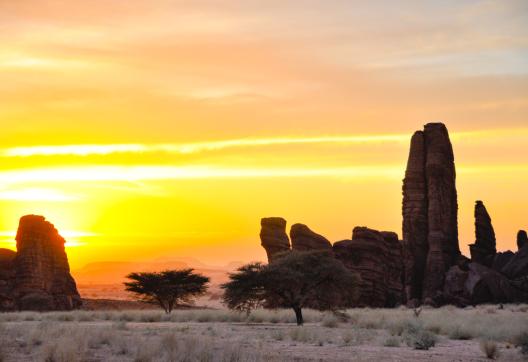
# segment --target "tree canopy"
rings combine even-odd
[[[195,273],[193,269],[182,269],[180,270],[168,270],[160,272],[146,272],[132,273],[126,276],[130,281],[124,283],[126,290],[136,295],[140,300],[150,303],[158,304],[164,309],[166,313],[170,313],[176,305],[180,304],[187,303],[193,298],[202,295],[206,292],[208,284],[210,280],[208,277]]]
[[[321,251],[300,252],[292,251],[285,253],[268,265],[257,263],[245,265],[230,275],[230,281],[222,285],[224,292],[224,301],[229,308],[244,311],[248,311],[259,306],[274,307],[288,307],[294,310],[298,324],[303,325],[302,308],[308,307],[321,310],[336,310],[351,306],[357,297],[359,276],[348,269],[329,252]]]

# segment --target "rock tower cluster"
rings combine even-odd
[[[69,310],[79,308],[82,303],[74,280],[71,275],[68,261],[64,246],[65,242],[53,225],[47,221],[41,216],[29,215],[21,218],[16,238],[17,244],[17,253],[4,249],[0,250],[0,310]]]
[[[406,172],[403,182],[403,240],[399,241],[397,233],[381,232],[364,227],[354,227],[352,239],[332,243],[303,224],[296,224],[291,227],[289,240],[286,230],[286,220],[279,218],[264,218],[261,223],[261,241],[271,263],[281,253],[289,251],[328,250],[348,268],[358,273],[361,278],[359,288],[360,296],[353,306],[390,307],[405,303],[409,306],[416,306],[424,303],[436,306],[448,303],[462,305],[483,303],[528,302],[528,237],[525,231],[520,231],[517,237],[518,251],[498,253],[496,249],[496,239],[490,216],[482,201],[477,201],[475,207],[475,243],[470,245],[471,260],[460,254],[458,235],[458,209],[454,153],[447,129],[443,123],[430,123],[412,136]]]

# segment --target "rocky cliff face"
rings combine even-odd
[[[403,295],[403,286],[401,278],[403,272],[402,253],[401,244],[396,233],[388,232],[381,232],[363,227],[358,227],[353,230],[353,239],[336,242],[333,246],[325,237],[314,232],[307,226],[302,224],[294,224],[290,231],[292,248],[285,232],[286,224],[285,219],[273,217],[261,219],[261,237],[262,245],[265,249],[268,257],[268,262],[272,262],[278,253],[290,250],[299,251],[326,250],[333,252],[336,258],[342,261],[346,267],[360,275],[361,279],[359,290],[359,302],[355,305],[375,307],[391,307],[402,303]]]
[[[261,244],[266,251],[269,262],[273,261],[274,256],[283,252],[290,250],[290,244],[288,236],[286,233],[286,220],[278,217],[272,217],[270,218],[263,218],[261,221],[261,230],[260,234]]]
[[[470,245],[471,259],[473,261],[489,267],[493,266],[493,262],[496,252],[496,241],[494,229],[492,225],[491,219],[482,201],[477,201],[475,207],[475,229],[476,239],[475,243]]]
[[[450,267],[456,263],[460,253],[458,243],[458,226],[457,217],[458,211],[455,168],[453,152],[447,129],[442,123],[431,123],[426,125],[423,132],[417,131],[411,141],[411,146],[406,174],[403,185],[403,241],[406,271],[406,296],[410,304],[419,303],[420,299],[429,304],[438,304],[442,294],[445,274]]]
[[[71,310],[81,306],[81,300],[74,281],[70,274],[69,266],[64,246],[65,241],[51,223],[47,222],[43,216],[29,215],[21,218],[16,238],[17,242],[17,252],[10,265],[9,279],[5,281],[5,291],[11,302],[6,304],[6,309],[32,310]]]
[[[381,232],[364,227],[356,227],[353,231],[352,240],[347,240],[336,242],[333,247],[336,258],[342,261],[347,268],[359,274],[361,278],[357,306],[366,307],[392,307],[402,302],[403,288],[401,277],[403,267],[400,243],[396,234],[388,232]]]

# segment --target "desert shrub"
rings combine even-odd
[[[339,325],[339,320],[334,314],[330,313],[325,313],[325,315],[323,318],[322,322],[322,326],[329,328],[337,328]]]
[[[413,345],[414,349],[421,350],[427,350],[430,348],[435,346],[437,338],[436,337],[433,333],[427,330],[420,330],[413,338]]]
[[[384,341],[383,345],[386,347],[399,347],[401,342],[399,337],[391,336]]]
[[[405,330],[402,334],[407,344],[415,349],[420,350],[427,350],[435,345],[437,340],[436,335],[429,331],[424,328],[422,324],[418,321],[409,321],[406,326]]]
[[[521,349],[521,353],[524,355],[528,355],[528,331],[524,331],[526,332],[519,333],[516,337],[515,335],[514,342],[515,346],[520,347]]]
[[[498,357],[499,351],[497,343],[493,341],[489,340],[482,340],[480,343],[480,348],[481,350],[488,359],[494,359]]]
[[[457,340],[469,340],[473,338],[474,337],[471,331],[463,326],[458,325],[452,329],[449,333],[448,335],[450,339]]]

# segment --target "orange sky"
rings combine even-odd
[[[429,121],[445,121],[452,135],[458,171],[460,240],[463,252],[474,239],[473,201],[483,199],[493,219],[500,250],[514,248],[516,230],[528,227],[528,26],[528,4],[524,1],[442,1],[435,5],[421,1],[396,2],[322,1],[186,1],[0,1],[0,247],[11,247],[19,216],[29,213],[45,214],[69,240],[68,253],[74,269],[92,261],[154,259],[189,255],[211,264],[265,259],[258,237],[260,217],[283,216],[290,222],[304,222],[333,241],[349,238],[354,225],[401,232],[401,186],[411,133]]]

